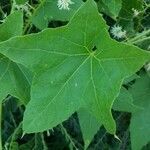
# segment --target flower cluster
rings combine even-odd
[[[68,6],[75,3],[70,0],[58,0],[57,5],[60,10],[64,9],[65,10],[69,10],[71,8]]]
[[[121,29],[123,28],[122,27],[118,25],[114,25],[111,29],[110,31],[111,33],[114,37],[114,38],[121,39],[126,37],[126,31]]]

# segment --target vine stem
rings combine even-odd
[[[0,150],[2,150],[2,101],[0,104]]]
[[[145,37],[140,39],[136,41],[131,42],[134,44],[140,43],[146,40],[149,40],[150,38],[150,37]]]
[[[127,42],[132,43],[133,43],[141,39],[146,38],[145,36],[149,34],[150,34],[150,29],[141,33],[135,37],[127,40]]]
[[[70,136],[65,128],[61,123],[60,126],[63,131],[68,139],[71,143],[73,147],[77,150],[78,150],[78,149]]]
[[[13,133],[10,137],[11,140],[9,146],[9,150],[12,146],[16,136],[20,131],[18,130],[20,130],[22,126],[22,122],[20,122],[20,123],[16,129],[15,129]]]
[[[41,134],[40,132],[42,141],[43,146],[43,150],[48,150],[48,148],[44,140],[44,136],[42,132]]]

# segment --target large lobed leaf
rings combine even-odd
[[[61,27],[54,29],[47,29],[40,33],[14,38],[4,43],[0,44],[0,52],[8,57],[15,62],[23,64],[31,70],[34,75],[31,90],[31,100],[27,106],[24,116],[23,127],[25,133],[38,132],[52,128],[68,118],[72,114],[80,108],[84,107],[90,111],[100,123],[104,125],[108,132],[115,134],[116,130],[115,122],[113,119],[111,112],[111,108],[114,100],[119,93],[123,79],[135,73],[139,69],[140,69],[145,62],[150,59],[150,54],[134,46],[116,42],[109,37],[106,24],[102,17],[98,12],[97,8],[93,0],[89,0],[84,4],[83,4],[73,17],[67,26]]]

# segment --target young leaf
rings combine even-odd
[[[29,0],[15,0],[15,2],[19,5],[24,4]]]
[[[84,4],[83,4],[73,17],[67,26],[56,28],[58,29],[47,29],[40,33],[14,38],[4,43],[0,44],[0,52],[14,61],[22,64],[29,68],[33,72],[34,76],[31,89],[31,100],[27,106],[24,117],[23,128],[26,133],[39,132],[52,128],[68,118],[72,114],[80,108],[85,107],[93,114],[98,121],[103,124],[109,133],[115,134],[116,130],[115,122],[113,119],[111,112],[111,107],[115,98],[116,98],[119,93],[123,79],[133,74],[142,67],[145,62],[150,59],[150,54],[136,47],[115,41],[110,38],[108,33],[106,24],[102,17],[98,11],[95,3],[93,0],[89,0]]]
[[[136,83],[135,83],[130,91],[131,92],[134,99],[134,103],[139,106],[142,107],[143,107],[143,109],[135,112],[132,115],[130,127],[131,141],[132,149],[135,150],[141,150],[143,146],[145,146],[149,141],[150,143],[150,127],[149,129],[150,121],[150,78],[148,75],[144,75],[139,79],[138,79]]]
[[[24,68],[24,67],[18,64],[17,64],[10,60],[6,57],[4,55],[0,54],[0,101],[1,101],[9,94],[13,94],[11,95],[15,96],[21,100],[25,104],[29,101],[30,95],[30,85],[28,81],[27,80],[25,73],[23,72]],[[15,12],[9,16],[8,17],[3,24],[0,25],[0,36],[1,34],[0,39],[1,42],[9,39],[15,36],[18,36],[22,34],[23,24],[23,17],[22,12]]]
[[[88,111],[84,109],[80,109],[78,112],[79,121],[81,129],[82,135],[83,135],[84,145],[84,149],[87,149],[89,145],[94,137],[94,136],[97,132],[98,130],[101,126],[101,124],[97,121],[95,117],[88,112]]]
[[[135,105],[134,106],[133,99],[133,98],[129,91],[122,87],[120,91],[120,93],[118,97],[116,99],[113,105],[113,109],[119,111],[130,112],[134,112],[139,109],[141,109],[141,108]]]
[[[7,17],[3,24],[0,25],[0,42],[7,40],[12,37],[22,35],[23,23],[23,17],[22,12],[16,11],[18,12],[15,12]]]
[[[57,4],[58,2],[58,0],[46,0],[42,1],[38,8],[36,10],[34,14],[33,15],[32,19],[32,23],[37,27],[42,30],[42,29],[47,28],[49,22],[53,20],[59,21],[58,20],[64,21],[68,21],[73,15],[77,10],[83,3],[83,1],[81,0],[71,0],[72,2],[73,3],[69,6],[69,10],[67,9],[61,9],[61,10],[59,9]]]
[[[115,19],[117,18],[121,9],[122,5],[122,0],[102,0],[98,1],[98,6],[100,10],[101,11],[105,13],[111,17]]]
[[[122,27],[123,25],[123,28],[130,32],[132,31],[133,33],[134,27],[134,23],[133,21],[134,17],[134,13],[133,9],[134,10],[140,11],[139,12],[143,10],[143,0],[122,0],[122,8],[119,14],[119,23]]]

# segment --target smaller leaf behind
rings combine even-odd
[[[29,74],[27,70],[25,67],[12,61],[6,57],[4,55],[0,54],[0,101],[1,101],[9,94],[10,94],[20,99],[23,104],[27,104],[30,98],[30,88],[31,80],[29,80]],[[7,40],[15,36],[18,36],[22,34],[23,26],[23,16],[22,12],[18,11],[16,11],[7,17],[4,23],[0,25],[0,42],[6,41]]]
[[[94,137],[94,136],[98,131],[102,125],[100,122],[98,122],[96,118],[86,110],[84,109],[80,109],[78,112],[79,121],[84,142],[84,148],[87,149],[89,145]],[[141,109],[143,108],[137,106],[133,104],[133,100],[132,96],[129,92],[129,91],[122,87],[119,95],[114,102],[113,107],[114,110],[122,112],[134,112]]]
[[[113,105],[113,109],[117,111],[129,112],[130,113],[134,112],[143,108],[136,106],[133,102],[133,98],[130,92],[123,87],[122,87],[119,95],[116,99]]]
[[[122,0],[122,7],[120,12],[119,15],[118,23],[127,31],[128,31],[129,34],[134,33],[134,13],[133,9],[134,9],[140,12],[141,11],[143,10],[143,0]]]
[[[10,15],[5,19],[3,24],[0,24],[0,42],[5,41],[15,36],[17,36],[22,35],[23,25],[23,16],[22,12],[18,11],[15,12]]]
[[[98,3],[98,7],[101,13],[102,12],[103,12],[112,18],[116,20],[116,19],[118,16],[122,6],[122,0],[99,0]]]
[[[41,2],[38,7],[35,11],[32,17],[32,23],[38,28],[42,30],[43,29],[48,27],[48,24],[49,22],[54,20],[55,21],[69,21],[69,20],[79,8],[81,5],[82,7],[83,1],[81,0],[70,0],[73,2],[69,7],[71,8],[68,10],[60,10],[57,5],[58,0],[45,0]]]
[[[84,149],[87,149],[89,145],[94,137],[94,136],[97,132],[99,128],[100,128],[102,124],[99,123],[95,117],[86,110],[84,109],[80,109],[78,112],[79,121],[81,129],[82,135],[83,135],[84,145]]]
[[[131,141],[131,145],[133,150],[141,150],[143,146],[145,146],[149,141],[150,143],[150,127],[149,129],[150,121],[150,78],[147,74],[143,74],[140,79],[138,79],[130,90],[131,93],[134,100],[134,103],[139,106],[143,108],[143,109],[137,111],[132,113],[132,115],[130,127]]]

